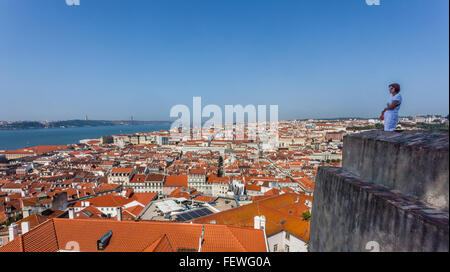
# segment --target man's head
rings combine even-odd
[[[398,83],[394,83],[389,85],[389,90],[392,95],[398,94],[400,91],[400,85]]]

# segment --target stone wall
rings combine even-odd
[[[396,132],[370,131],[364,133],[348,135],[344,138],[343,161],[343,168],[373,183],[382,185],[419,199],[431,206],[448,211],[449,193],[449,139],[448,134],[440,133],[426,133],[415,131]]]
[[[448,200],[448,134],[432,134],[420,132],[392,132],[372,131],[363,133],[350,135],[344,138],[344,147],[343,168],[321,167],[317,173],[312,212],[309,247],[309,251],[449,251]]]

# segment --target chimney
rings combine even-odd
[[[25,234],[26,233],[30,230],[30,226],[29,222],[22,222],[21,224],[22,234]]]
[[[74,219],[74,209],[75,208],[71,207],[69,209],[69,219]]]
[[[16,223],[14,223],[9,226],[9,241],[11,241],[15,239],[18,235],[18,227]]]
[[[261,221],[260,222],[260,218],[259,216],[255,216],[254,219],[254,228],[256,229],[260,229]]]
[[[311,208],[312,206],[311,202],[308,200],[306,200],[305,203],[305,205]]]
[[[122,213],[121,215],[122,208],[120,207],[116,207],[117,219],[118,221],[122,221]]]
[[[264,215],[263,214],[260,218],[260,229],[261,229],[265,230],[266,219]]]
[[[30,215],[30,210],[26,209],[27,210],[23,210],[23,218],[29,217]]]

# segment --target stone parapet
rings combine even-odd
[[[396,132],[371,131],[344,136],[343,168],[320,167],[316,177],[310,231],[309,251],[449,251],[449,225],[448,204],[449,200],[448,133],[430,133],[414,131]]]
[[[341,168],[323,167],[318,170],[313,205],[310,232],[309,251],[319,251],[324,252],[335,251],[354,252],[375,250],[400,252],[405,251],[410,252],[449,251],[449,220],[447,212],[431,208],[419,201],[388,189],[386,187],[368,182]]]
[[[436,208],[448,211],[449,203],[449,133],[427,133],[416,131],[393,132],[375,131],[370,131],[361,133],[344,136],[343,163],[343,168],[370,182],[386,186],[391,189],[416,198]]]

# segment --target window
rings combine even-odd
[[[285,245],[285,252],[289,252],[289,246],[287,245]]]
[[[290,233],[286,232],[285,239],[289,241],[290,239]]]
[[[278,246],[276,243],[273,248],[273,251],[276,252],[278,251]]]

